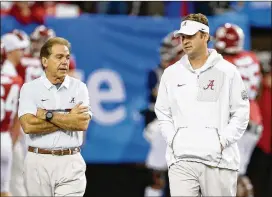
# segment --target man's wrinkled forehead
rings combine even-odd
[[[51,51],[52,54],[57,54],[68,55],[70,54],[70,50],[69,49],[66,45],[56,44],[52,46]]]

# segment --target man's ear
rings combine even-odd
[[[48,61],[47,58],[43,57],[42,58],[42,64],[45,69],[47,66]]]
[[[211,36],[207,33],[205,33],[205,38],[207,42],[209,41],[210,37]]]

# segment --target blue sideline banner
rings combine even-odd
[[[149,145],[143,137],[143,119],[138,112],[147,105],[146,100],[146,83],[147,71],[157,66],[159,62],[159,48],[162,38],[170,32],[179,28],[180,24],[180,19],[155,18],[150,17],[116,16],[102,16],[85,14],[77,18],[58,19],[54,18],[47,18],[46,25],[54,29],[58,35],[67,39],[72,43],[72,52],[76,57],[78,68],[84,72],[84,80],[88,87],[90,95],[91,105],[94,115],[87,132],[86,141],[83,147],[83,156],[87,163],[109,163],[132,162],[144,162],[149,149]],[[234,23],[240,26],[244,30],[246,39],[246,49],[250,48],[250,38],[248,21],[246,16],[242,15],[233,15],[230,17],[217,17],[209,18],[209,24],[213,35],[215,28],[226,22]],[[36,25],[22,26],[11,17],[3,17],[1,20],[1,34],[8,32],[15,28],[19,28],[29,33],[34,29]]]
[[[240,2],[236,1],[238,2],[232,2],[232,7],[237,11],[241,13],[243,13],[247,15],[249,19],[250,24],[252,27],[263,28],[272,28],[271,23],[271,8],[272,2],[270,1],[248,1]]]

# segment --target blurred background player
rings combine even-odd
[[[19,64],[24,54],[24,50],[29,46],[29,41],[23,36],[26,36],[22,34],[17,32],[13,33],[12,31],[12,33],[8,33],[6,34],[1,37],[1,41],[3,44],[5,48],[6,56],[4,63],[3,61],[2,72],[3,72],[10,75],[15,76],[19,75],[16,69],[16,68]]]
[[[4,45],[6,54],[6,59],[3,64],[1,72],[9,76],[21,78],[18,74],[17,69],[18,64],[19,65],[24,54],[25,49],[29,47],[29,41],[25,33],[20,31],[14,31],[14,32],[6,34],[2,36],[1,41]],[[12,166],[11,176],[10,191],[13,196],[26,196],[26,192],[22,175],[24,156],[25,155],[24,136],[20,129],[20,124],[16,114],[13,123],[13,129],[17,131],[12,133],[12,139],[14,143]],[[16,108],[17,110],[17,105]]]
[[[20,62],[20,63],[17,67],[17,71],[19,75],[23,78],[24,82],[25,83],[33,80],[39,77],[43,74],[43,70],[39,59],[39,53],[37,48],[35,44],[36,42],[31,39],[30,41],[30,37],[23,32],[23,31],[15,29],[14,31],[13,29],[13,33],[20,33],[25,35],[25,39],[29,40],[30,44],[23,57]],[[52,34],[53,37],[56,34]]]
[[[48,39],[56,36],[56,34],[54,30],[46,27],[43,25],[39,25],[41,26],[36,27],[34,31],[30,34],[30,43],[31,43],[29,48],[28,51],[23,58],[22,57],[21,63],[17,68],[19,75],[23,78],[24,82],[28,82],[33,80],[39,77],[43,74],[43,69],[39,58],[40,54],[40,50],[42,46]],[[76,66],[74,58],[72,58],[70,62],[69,71],[69,75],[73,77],[75,77],[75,70]],[[17,31],[19,30],[15,30],[13,31]]]
[[[1,130],[0,128],[1,136],[1,196],[10,196],[10,188],[9,190],[10,185],[12,162],[12,148],[16,140],[13,136],[18,136],[19,129],[15,128],[14,120],[16,121],[15,117],[17,116],[17,111],[19,92],[22,85],[22,79],[15,75],[15,76],[6,72],[2,72],[2,66],[5,58],[4,47],[1,41],[1,55],[0,59],[1,77]],[[8,52],[9,61],[13,60],[12,56],[19,56],[20,52],[10,52],[11,48],[9,48],[9,53]],[[5,44],[7,41],[5,39]],[[16,50],[18,49],[12,48]],[[13,55],[9,54],[13,53]],[[6,37],[3,38],[7,39]]]
[[[4,46],[2,42],[0,42],[0,47],[1,51],[0,56],[0,67],[1,65],[0,69],[1,68],[6,57]]]
[[[262,119],[259,106],[256,99],[257,98],[260,86],[261,78],[260,64],[254,52],[244,50],[244,33],[242,29],[238,26],[234,24],[227,23],[217,29],[215,35],[215,47],[219,53],[221,53],[226,60],[237,66],[243,80],[248,91],[249,98],[250,102],[250,121],[247,129],[242,138],[238,141],[238,145],[240,152],[240,168],[239,172],[237,196],[252,196],[253,194],[252,186],[250,181],[246,175],[247,167],[249,163],[252,153],[260,137],[262,130]]]
[[[270,56],[270,62],[263,64],[262,71],[263,78],[259,97],[258,98],[258,103],[259,103],[263,121],[263,130],[262,135],[256,147],[252,154],[251,160],[249,164],[247,173],[251,180],[254,187],[254,197],[270,197],[272,193],[272,150],[272,145],[271,147],[272,139],[272,132],[271,128],[272,124],[271,107],[271,88],[272,82],[271,78],[272,70],[272,60]]]
[[[150,187],[146,188],[146,196],[170,196],[169,186],[167,174],[167,165],[165,157],[166,149],[166,144],[163,138],[159,129],[158,121],[155,114],[154,110],[154,106],[157,96],[159,83],[164,70],[169,66],[175,63],[184,55],[179,38],[174,37],[174,32],[171,32],[163,38],[160,49],[160,63],[157,68],[151,70],[148,74],[148,99],[149,103],[147,109],[143,110],[143,114],[145,115],[145,121],[146,127],[144,131],[144,135],[147,140],[150,144],[150,150],[146,162],[146,166],[151,169],[152,169],[160,175],[161,182],[165,183],[164,190]]]
[[[148,86],[148,108],[142,111],[144,115],[145,119],[145,125],[147,125],[155,119],[156,117],[154,110],[154,106],[156,99],[158,91],[158,88],[161,76],[164,70],[165,69],[169,66],[173,64],[181,58],[184,54],[181,47],[179,39],[174,37],[172,32],[165,36],[161,42],[161,46],[159,50],[160,54],[160,64],[154,69],[149,71],[148,74],[147,84]]]

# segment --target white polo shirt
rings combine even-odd
[[[45,75],[44,75],[39,78],[24,84],[22,88],[20,93],[19,104],[18,116],[20,117],[28,113],[32,114],[36,116],[37,108],[40,108],[48,110],[54,110],[55,112],[66,113],[75,106],[78,102],[82,101],[84,106],[89,106],[89,99],[89,95],[87,87],[84,83],[77,79],[73,78],[69,76],[66,76],[64,81],[59,88],[59,89],[49,81]],[[26,141],[27,145],[40,148],[51,149],[56,149],[77,147],[82,145],[83,139],[83,131],[64,131],[62,130],[47,134],[26,134]],[[89,113],[91,117],[92,113],[89,107]]]

